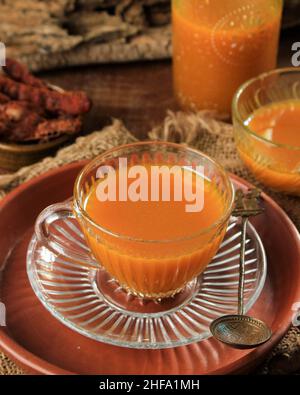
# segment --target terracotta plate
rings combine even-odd
[[[210,374],[240,372],[251,368],[260,361],[271,348],[277,343],[289,326],[293,314],[292,305],[300,300],[300,245],[298,232],[286,215],[270,198],[264,195],[265,212],[253,221],[263,241],[268,259],[268,274],[264,289],[259,299],[250,313],[257,317],[265,320],[273,330],[274,334],[270,342],[254,350],[246,351],[234,350],[211,339],[191,345],[172,349],[160,350],[138,350],[121,348],[100,343],[84,337],[70,330],[51,316],[37,299],[31,288],[27,277],[25,260],[28,243],[33,231],[33,225],[39,212],[48,205],[71,197],[73,184],[76,176],[83,165],[82,162],[64,167],[46,174],[22,185],[6,197],[0,204],[0,289],[1,301],[5,303],[7,314],[7,326],[0,329],[0,348],[20,365],[29,372],[50,374]],[[241,180],[236,180],[241,186],[249,185]]]

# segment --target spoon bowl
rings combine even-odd
[[[225,315],[213,321],[210,326],[210,329],[213,336],[223,343],[235,348],[244,349],[254,348],[267,342],[272,337],[272,333],[268,326],[263,321],[244,315]]]

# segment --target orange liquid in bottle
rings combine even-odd
[[[248,148],[245,144],[240,151],[241,155],[246,164],[259,180],[266,185],[279,190],[294,194],[300,195],[300,101],[294,101],[285,101],[263,107],[255,111],[246,122],[247,126],[258,135],[277,145],[275,145],[253,138]]]
[[[226,222],[221,226],[214,227],[201,235],[201,230],[208,228],[221,218],[224,212],[224,203],[222,197],[211,182],[203,181],[204,207],[200,212],[186,212],[186,199],[179,201],[162,201],[161,196],[159,201],[110,201],[100,202],[97,197],[97,182],[91,189],[86,199],[86,210],[89,216],[98,224],[112,232],[123,235],[123,237],[118,238],[96,230],[93,234],[86,232],[86,237],[95,256],[102,264],[107,271],[114,278],[125,288],[140,296],[155,298],[173,295],[181,289],[191,280],[202,272],[215,254],[226,230]],[[174,187],[174,178],[171,177],[170,182],[171,192]],[[150,172],[151,166],[147,166],[146,171]],[[137,241],[129,238],[139,239],[144,241]]]
[[[214,0],[173,0],[173,53],[174,83],[175,93],[181,106],[185,109],[214,109],[221,113],[230,114],[231,110],[231,103],[234,93],[243,82],[263,72],[275,68],[276,63],[281,14],[281,1],[271,0],[254,0],[250,1],[242,0],[228,0],[224,1]]]

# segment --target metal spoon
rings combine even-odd
[[[260,195],[260,190],[254,189],[246,193],[239,189],[236,193],[235,209],[232,215],[242,217],[242,235],[240,255],[239,277],[238,298],[238,314],[228,315],[223,316],[213,321],[210,326],[210,330],[213,336],[220,341],[232,347],[245,349],[256,347],[268,341],[271,337],[272,333],[268,326],[262,321],[252,317],[244,315],[244,293],[245,271],[245,257],[246,235],[247,224],[249,217],[259,214],[263,211],[259,204],[258,199]]]

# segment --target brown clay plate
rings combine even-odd
[[[286,215],[268,196],[264,195],[265,213],[255,218],[253,222],[264,243],[268,260],[268,274],[264,289],[260,297],[250,312],[256,317],[265,320],[272,329],[274,334],[270,342],[253,350],[234,350],[211,339],[187,346],[162,350],[134,350],[103,344],[84,337],[72,331],[56,320],[42,305],[33,293],[27,277],[25,260],[28,243],[33,231],[33,225],[39,212],[48,205],[71,197],[74,180],[84,163],[80,162],[50,172],[20,186],[6,197],[0,204],[0,300],[5,304],[7,312],[7,327],[0,327],[0,348],[28,372],[47,374],[222,374],[242,372],[253,368],[280,339],[290,324],[293,314],[292,305],[300,300],[300,245],[298,232]],[[247,183],[234,177],[236,182],[242,187],[247,187]]]

